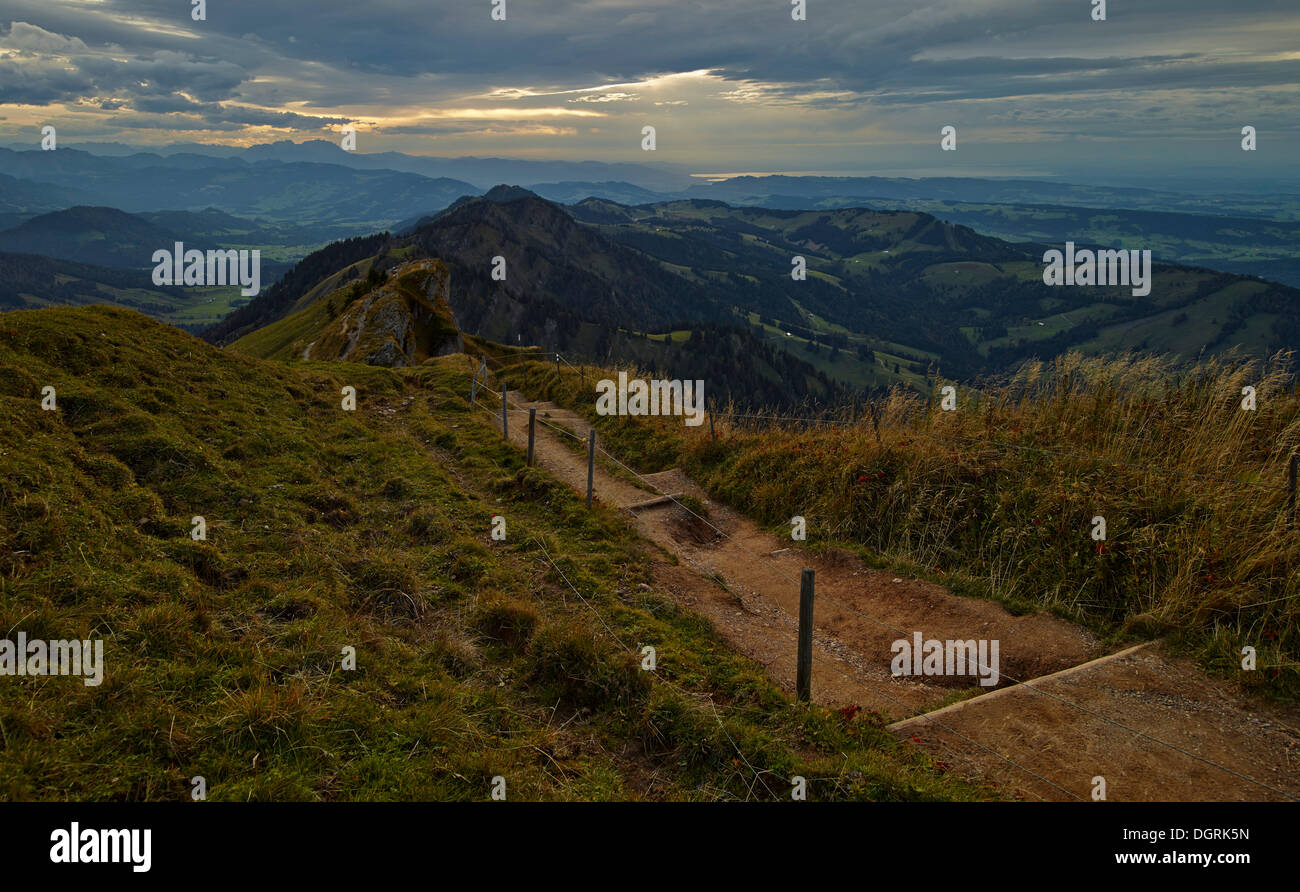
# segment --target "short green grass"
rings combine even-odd
[[[585,509],[580,499],[501,441],[487,414],[466,404],[470,363],[462,355],[399,371],[344,364],[280,364],[226,352],[127,310],[96,307],[15,312],[0,320],[0,631],[37,638],[103,638],[106,667],[102,686],[86,687],[79,678],[0,678],[0,798],[8,800],[185,800],[200,775],[212,800],[486,800],[496,775],[506,778],[508,799],[788,799],[794,774],[808,778],[811,799],[967,799],[991,795],[962,785],[896,741],[871,718],[794,705],[754,664],[729,650],[704,621],[655,591],[647,554],[619,513]],[[655,673],[639,667],[644,644],[658,649]],[[40,409],[41,387],[56,387],[58,410]],[[345,385],[357,388],[357,411],[340,408]],[[207,541],[191,539],[191,518],[206,518]],[[490,538],[494,514],[506,518],[506,541]],[[356,670],[341,665],[348,647],[355,648]]]

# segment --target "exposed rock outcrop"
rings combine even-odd
[[[449,272],[441,260],[422,259],[404,264],[391,272],[387,280],[354,300],[304,352],[303,359],[354,361],[389,367],[416,365],[428,358],[463,351],[463,342],[448,304]]]

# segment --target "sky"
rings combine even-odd
[[[1296,173],[1300,135],[1300,0],[1106,0],[1106,21],[1093,21],[1094,0],[807,0],[805,22],[792,19],[792,0],[505,0],[505,21],[491,17],[498,0],[317,0],[206,0],[206,20],[194,21],[192,0],[0,0],[0,143],[37,146],[43,124],[55,125],[61,146],[110,141],[144,146],[191,142],[249,145],[279,140],[340,139],[344,125],[357,128],[357,151],[673,164],[693,173],[797,171],[864,174],[1108,176],[1149,172],[1192,175],[1204,167],[1260,179]],[[1241,129],[1257,128],[1258,151],[1241,151]],[[956,127],[957,151],[940,150],[940,129]],[[641,148],[646,125],[656,127],[656,151]]]

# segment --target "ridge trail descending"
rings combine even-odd
[[[1015,616],[995,602],[958,596],[936,584],[873,569],[848,552],[832,549],[816,555],[715,501],[678,469],[640,476],[650,489],[599,459],[593,481],[598,502],[629,511],[634,528],[672,558],[654,560],[655,584],[681,604],[706,616],[730,645],[759,662],[784,689],[794,690],[800,570],[816,570],[813,698],[829,706],[861,706],[896,724],[893,731],[963,774],[1019,798],[1091,797],[1094,776],[1105,777],[1110,800],[1286,800],[1278,790],[1300,798],[1300,709],[1255,701],[1156,644],[1086,666],[1106,652],[1087,630],[1043,613]],[[891,643],[916,632],[931,640],[999,640],[1002,693],[958,705],[932,720],[924,716],[965,696],[989,693],[971,676],[893,677]],[[590,422],[569,410],[510,391],[510,440],[526,448],[529,407],[537,410],[536,464],[585,494],[587,461],[584,441]],[[708,508],[703,520],[670,500],[651,501],[667,493],[691,495]],[[1075,670],[1031,685],[1016,684],[1071,669]]]

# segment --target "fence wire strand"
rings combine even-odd
[[[1024,680],[1016,679],[1004,672],[999,675],[1013,682],[1013,686],[1022,688],[1035,694],[1044,696],[1080,711],[1122,730],[1146,739],[1180,754],[1222,771],[1244,781],[1294,801],[1300,801],[1300,798],[1173,744],[1059,696],[1040,689]],[[654,491],[697,519],[769,568],[773,572],[794,585],[798,585],[799,581],[762,555],[753,551],[697,513],[636,471],[625,464],[598,444],[595,451],[603,455],[614,464],[639,480]],[[1081,797],[1015,763],[1005,756],[963,735],[923,712],[918,712],[901,721],[917,718],[925,719],[944,728],[955,735],[994,754],[1024,771],[1076,798]],[[881,626],[902,635],[907,635],[905,631],[889,623],[870,616],[834,598],[823,594],[816,597],[863,619]],[[541,419],[545,426],[583,442],[582,438],[567,429]],[[856,680],[860,684],[867,686],[898,705],[905,705],[864,681]],[[532,407],[523,406],[507,397],[507,405],[516,410],[526,412]],[[1085,460],[1090,458],[1067,453],[1056,453],[1031,447],[1020,447]],[[845,424],[834,420],[796,418],[786,415],[787,419]],[[1005,444],[994,441],[976,440],[994,445],[1009,446],[1016,448],[1014,444]],[[496,417],[499,409],[478,406]],[[1244,481],[1226,481],[1276,489],[1262,484],[1250,484]],[[716,413],[720,416],[734,416],[734,413]],[[1173,470],[1151,466],[1152,470]],[[825,659],[813,657],[825,665]],[[841,675],[854,680],[841,671]],[[981,669],[990,669],[981,665]]]

